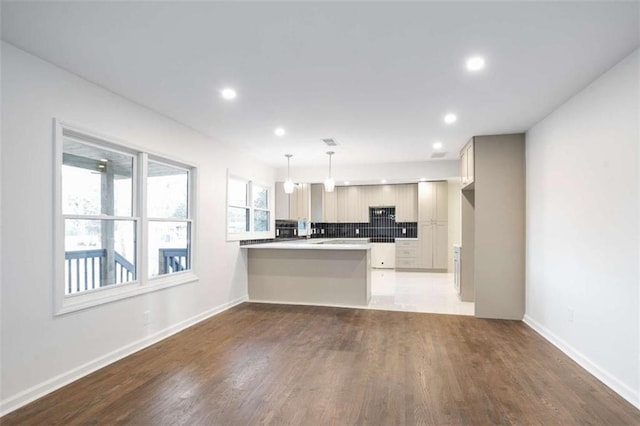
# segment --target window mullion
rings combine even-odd
[[[138,240],[136,243],[138,258],[138,280],[143,284],[147,282],[148,272],[148,249],[147,245],[148,237],[147,198],[146,190],[148,166],[148,155],[145,153],[140,153],[137,158],[137,198],[136,202],[137,214],[140,218],[136,233]]]

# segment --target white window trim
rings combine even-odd
[[[54,138],[53,221],[53,255],[54,315],[61,315],[143,294],[197,281],[197,256],[199,252],[197,244],[196,196],[199,192],[197,175],[199,170],[197,165],[161,154],[153,153],[146,149],[110,136],[101,135],[70,123],[53,118]],[[133,206],[132,216],[122,218],[136,222],[136,259],[137,279],[133,282],[104,287],[70,295],[65,295],[65,248],[64,217],[72,215],[62,215],[62,192],[63,132],[66,129],[97,140],[97,146],[135,156],[134,174],[137,170],[137,183],[132,190]],[[189,170],[188,219],[191,223],[190,270],[149,278],[147,260],[147,233],[149,217],[141,213],[146,212],[146,197],[147,161],[149,157],[153,160]],[[79,215],[86,219],[94,217]],[[169,218],[162,220],[173,221]],[[87,144],[84,140],[80,142]]]
[[[227,173],[225,185],[225,225],[227,241],[237,241],[257,239],[266,239],[275,238],[275,217],[274,206],[275,200],[274,187],[274,183],[266,183],[262,181],[245,177],[240,174],[232,173],[227,168]],[[250,232],[233,233],[229,231],[229,217],[228,213],[229,207],[248,208],[249,212]],[[247,182],[247,206],[237,206],[229,204],[229,180],[231,178]],[[268,197],[269,209],[261,209],[253,207],[253,185],[255,184],[267,189],[269,193]],[[269,211],[269,230],[260,232],[253,231],[254,227],[254,210]]]

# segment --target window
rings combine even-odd
[[[273,236],[271,220],[272,220],[271,203],[271,187],[238,177],[229,175],[227,189],[227,235],[229,240],[237,240],[257,238],[268,238]]]
[[[56,238],[55,262],[56,268],[55,291],[57,315],[197,279],[192,269],[193,185],[195,171],[193,167],[99,137],[56,121],[55,143],[56,199],[55,208]]]

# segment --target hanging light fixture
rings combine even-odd
[[[333,150],[326,153],[329,157],[329,177],[325,180],[324,184],[324,188],[326,192],[333,192],[335,188],[335,181],[332,177],[331,170],[331,160],[333,154],[334,154]]]
[[[284,183],[283,185],[284,187],[284,191],[286,194],[290,194],[294,192],[295,186],[294,182],[290,179],[290,158],[294,155],[290,154],[286,154],[285,157],[287,157],[287,178]]]

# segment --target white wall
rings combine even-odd
[[[595,375],[631,402],[640,407],[639,294],[640,223],[639,194],[640,51],[636,51],[567,102],[527,132],[527,224],[526,321]],[[570,320],[569,309],[573,310],[574,320]]]
[[[333,157],[332,175],[336,181],[337,185],[342,185],[346,179],[352,184],[379,184],[381,179],[385,179],[390,183],[416,183],[422,178],[429,180],[445,180],[460,176],[460,160],[440,160],[399,163],[365,164],[344,165],[340,164],[338,156]],[[295,167],[295,158],[292,158],[291,177],[295,182],[314,183],[322,183],[328,176],[328,158],[326,166],[316,167]],[[287,168],[277,168],[277,180],[284,181],[287,176]]]
[[[448,273],[454,273],[454,260],[453,245],[455,244],[459,245],[461,242],[461,183],[460,178],[448,180]]]
[[[274,170],[248,160],[234,151],[174,121],[129,101],[7,44],[2,43],[2,253],[1,355],[2,359],[0,398],[4,412],[134,350],[246,297],[247,293],[246,261],[236,242],[225,242],[225,204],[226,170],[266,182],[274,182]],[[200,281],[57,317],[53,316],[52,265],[52,120],[54,116],[99,133],[112,136],[158,153],[176,157],[199,166],[199,187],[197,193],[197,250],[195,254]],[[151,326],[143,326],[143,311],[150,311]]]

